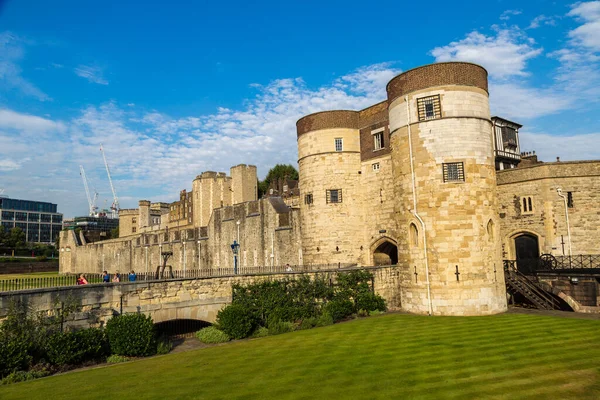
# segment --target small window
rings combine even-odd
[[[374,142],[374,151],[380,150],[384,148],[385,147],[384,142],[384,128],[382,128],[372,132],[372,134]]]
[[[136,227],[132,227],[132,233],[136,233]]]
[[[573,200],[572,192],[567,192],[567,204],[568,208],[572,208],[574,207]]]
[[[309,205],[313,203],[313,196],[311,192],[310,194],[306,194],[305,197],[305,204]]]
[[[521,203],[520,201],[521,207],[521,214],[531,214],[534,212],[533,209],[533,205],[532,196],[523,196],[525,197],[521,197]]]
[[[340,189],[336,189],[334,190],[327,190],[326,193],[326,202],[329,203],[341,203],[342,201],[342,190]]]
[[[410,242],[413,247],[418,247],[418,241],[419,243],[418,236],[418,230],[415,224],[413,223],[410,224],[409,234]]]
[[[378,172],[380,169],[380,163],[373,163],[372,166],[373,171]]]
[[[340,152],[343,151],[343,139],[341,138],[335,138],[335,150],[336,152]]]
[[[136,224],[136,218],[134,218],[136,217],[132,218],[132,223],[135,224]]]
[[[488,238],[491,240],[495,239],[494,238],[494,224],[493,220],[490,219],[488,222],[487,226],[487,230]]]
[[[443,163],[443,182],[452,182],[463,181],[465,180],[464,175],[464,167],[463,162],[457,162],[453,163]]]
[[[435,95],[417,99],[417,105],[419,121],[427,120],[432,119],[441,118],[441,114],[440,95]]]

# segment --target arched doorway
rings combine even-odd
[[[397,264],[398,260],[398,251],[396,245],[390,241],[385,240],[376,247],[374,251],[373,256],[374,265],[393,265]]]
[[[515,252],[518,270],[523,273],[529,273],[533,272],[539,261],[539,244],[537,236],[527,233],[525,233],[515,237]]]

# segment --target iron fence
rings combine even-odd
[[[593,269],[600,271],[600,255],[596,254],[590,255],[556,256],[549,254],[542,254],[539,258],[512,260],[504,260],[505,268],[508,266],[515,266],[521,273],[530,274],[534,274],[539,272],[564,271],[569,271],[582,270],[589,273]]]
[[[147,272],[135,273],[134,277],[127,273],[120,274],[117,281],[114,273],[109,275],[109,280],[105,283],[103,274],[96,273],[84,274],[88,284],[117,284],[129,282],[150,281],[160,281],[174,279],[185,279],[206,278],[239,275],[257,275],[290,274],[308,272],[315,272],[327,270],[353,268],[357,264],[338,263],[332,264],[290,265],[243,267],[212,268],[180,270],[173,270],[168,267],[164,269],[160,268],[153,272]],[[0,292],[45,288],[77,286],[79,274],[70,274],[50,277],[40,277],[5,279],[0,278]]]

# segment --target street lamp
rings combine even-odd
[[[234,259],[234,274],[237,274],[238,266],[238,260],[239,244],[235,239],[231,245],[230,244],[233,253]]]

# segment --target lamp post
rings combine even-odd
[[[237,266],[238,260],[239,244],[235,239],[231,245],[231,248],[233,253],[234,261],[234,274],[237,274],[238,272],[238,264]]]

